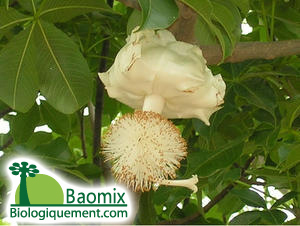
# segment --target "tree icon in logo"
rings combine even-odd
[[[28,196],[26,181],[27,175],[27,173],[29,177],[35,177],[36,174],[40,172],[38,171],[40,170],[36,169],[36,165],[31,164],[28,168],[28,162],[21,162],[21,167],[19,163],[13,163],[9,168],[12,172],[13,175],[19,175],[19,173],[21,173],[20,178],[21,176],[20,183],[20,205],[30,205],[30,202]]]

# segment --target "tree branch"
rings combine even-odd
[[[7,114],[13,110],[10,108],[8,108],[0,112],[0,120],[2,118]]]
[[[137,0],[116,0],[120,2],[121,2],[128,7],[140,10],[140,8],[139,4]]]
[[[255,59],[267,59],[269,60],[274,58],[300,54],[300,40],[288,40],[286,41],[262,42],[243,42],[237,43],[231,56],[225,59],[225,62],[232,62],[230,63],[241,62],[246,60]],[[208,64],[212,65],[221,62],[222,58],[222,51],[220,46],[215,45],[211,46],[200,46],[201,50],[202,48],[203,55],[206,59]]]
[[[203,208],[203,212],[206,213],[219,202],[234,188],[235,184],[230,184],[227,186],[217,195],[205,206]],[[185,217],[181,219],[177,219],[169,221],[160,222],[159,224],[186,224],[190,221],[194,220],[202,214],[199,212],[197,212],[189,216]],[[241,171],[241,177],[239,178],[244,178],[246,175],[245,171],[247,170],[254,159],[256,157],[252,156],[246,161],[246,162]]]
[[[78,113],[78,115],[80,123],[80,133],[81,145],[83,153],[83,158],[85,158],[86,160],[87,156],[86,144],[85,139],[85,134],[84,117],[84,111],[82,110],[81,112],[81,109]]]
[[[95,119],[94,118],[93,145],[93,163],[98,166],[102,168],[103,172],[105,178],[107,178],[109,173],[102,158],[101,157],[99,151],[100,153],[101,136],[102,120],[103,102],[104,86],[102,82],[98,76],[96,77],[97,83],[96,92],[95,111],[94,115]],[[108,39],[107,39],[103,41],[102,51],[101,52],[101,56],[108,56],[110,43]],[[99,65],[99,72],[105,72],[106,70],[106,58],[101,58]],[[113,4],[113,0],[108,0],[107,2],[112,8]],[[109,36],[105,35],[104,37],[105,39]]]
[[[232,56],[225,59],[225,63],[226,62],[234,63],[252,59],[274,59],[274,58],[300,54],[300,40],[290,40],[286,41],[262,42],[243,42],[237,43],[233,51]],[[187,6],[179,2],[177,2],[179,9],[180,15],[176,22],[172,25],[169,29],[175,36],[177,40],[183,41],[188,43],[195,44],[194,27],[196,23],[197,15],[194,11]],[[197,44],[203,52],[203,55],[207,61],[207,64],[212,65],[222,62],[222,58],[223,54],[220,45],[205,46]],[[140,9],[139,5],[137,0],[117,0],[128,6],[136,9]]]
[[[194,44],[196,43],[195,35],[195,26],[197,21],[197,17],[198,17],[197,13],[189,7],[181,2],[180,1],[176,1],[177,5],[179,9],[179,16],[177,20],[167,29],[172,32],[178,41],[182,41]]]
[[[1,152],[2,151],[9,147],[13,142],[13,138],[12,137],[8,139],[6,143],[2,146],[0,148]]]

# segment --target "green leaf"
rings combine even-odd
[[[190,196],[191,192],[190,190],[185,188],[179,187],[174,188],[170,187],[166,187],[162,186],[154,193],[154,202],[159,205],[162,204],[166,207],[166,210],[164,212],[168,218],[170,218],[178,203],[179,203],[186,198]]]
[[[237,8],[232,4],[228,1],[213,0],[212,2],[213,8],[213,15],[216,20],[222,25],[228,36],[230,40],[232,46],[235,46],[235,44],[239,39],[240,33],[240,29],[241,17]]]
[[[44,131],[40,131],[32,134],[32,135],[26,143],[26,147],[31,148],[29,149],[34,149],[39,145],[43,144],[48,143],[52,140],[52,133],[42,132]]]
[[[294,144],[294,145],[289,147],[290,149],[290,151],[287,157],[286,161],[283,165],[283,166],[282,170],[284,171],[293,167],[298,163],[300,162],[300,156],[299,152],[300,148],[300,144]]]
[[[250,7],[249,0],[231,0],[241,11],[244,15],[247,15],[248,11],[249,13]]]
[[[87,163],[88,164],[83,164],[78,166],[78,167],[72,169],[80,172],[83,174],[83,175],[90,179],[100,178],[101,173],[101,169],[97,166],[95,164]]]
[[[70,132],[71,128],[71,123],[70,118],[69,116],[57,111],[46,102],[44,101],[42,101],[40,107],[41,115],[44,120],[49,127],[55,132],[59,134],[66,135]]]
[[[26,21],[30,20],[33,18],[23,14],[12,8],[9,8],[8,10],[4,7],[0,7],[0,33],[7,29],[20,23]]]
[[[55,160],[62,161],[69,161],[71,158],[71,152],[66,141],[62,138],[60,137],[56,139],[47,144],[44,144],[37,146],[33,152],[38,155],[42,157],[50,157],[49,161],[50,160],[54,160],[56,162]]]
[[[298,195],[298,193],[294,191],[292,191],[286,194],[275,202],[272,206],[271,208],[275,208],[281,205],[294,198]]]
[[[299,117],[300,113],[300,96],[295,96],[294,98],[284,101],[279,102],[280,110],[282,115],[284,115],[283,120],[282,118],[281,125],[285,128],[292,128],[293,123],[296,118]]]
[[[35,8],[38,8],[41,3],[43,0],[18,0],[18,1],[22,8],[30,12],[33,12],[33,5],[31,4],[34,4]]]
[[[37,29],[35,29],[35,41],[36,46],[39,51],[38,57],[39,61],[38,65],[37,65],[40,78],[40,88],[42,95],[46,97],[48,103],[61,112],[68,114],[72,113],[79,109],[91,99],[92,89],[92,78],[86,61],[78,50],[78,46],[73,43],[74,42],[62,32],[52,25],[41,21],[37,25]]]
[[[0,53],[0,99],[12,108],[18,111],[23,112],[27,112],[31,108],[35,101],[38,91],[38,77],[37,73],[35,69],[35,63],[36,59],[35,46],[33,40],[33,35],[35,24],[33,24],[25,30],[19,33],[14,39],[10,41],[8,45],[3,48]]]
[[[250,211],[242,213],[231,220],[230,223],[232,225],[241,225],[260,224],[282,224],[286,218],[286,214],[281,211],[277,210],[258,211],[256,210],[254,211]]]
[[[141,24],[142,19],[142,15],[141,11],[137,10],[133,10],[133,11],[130,16],[127,23],[127,34],[130,35],[133,29]]]
[[[253,170],[249,171],[249,173],[257,176],[262,178],[266,181],[267,185],[274,186],[279,189],[280,188],[289,188],[289,184],[292,182],[296,181],[296,178],[292,176],[289,176],[285,173],[283,173],[279,172],[279,169],[275,170],[269,169],[255,169],[257,170]]]
[[[157,0],[139,0],[139,3],[141,7],[142,11],[142,22],[140,26],[140,29],[161,29],[169,27],[177,18],[178,16],[178,8],[174,0],[163,0],[165,1]]]
[[[196,11],[208,25],[210,30],[212,31],[217,38],[221,46],[223,54],[223,59],[224,59],[231,54],[231,51],[230,42],[227,42],[226,38],[222,33],[222,29],[220,30],[217,25],[213,23],[212,18],[213,20],[213,7],[212,3],[208,0],[180,0],[184,3]]]
[[[257,193],[251,190],[247,189],[235,189],[231,191],[231,193],[239,197],[246,205],[255,207],[259,207],[266,208],[266,204],[264,199]]]
[[[153,198],[152,200],[153,195],[153,191],[151,190],[148,192],[144,192],[140,195],[139,206],[138,218],[139,224],[144,224],[142,225],[149,224],[154,224],[156,223],[155,218],[156,215],[153,203]]]
[[[230,193],[223,198],[217,205],[218,211],[226,215],[231,214],[235,212],[238,212],[244,205],[244,203],[236,196]]]
[[[246,99],[249,103],[254,105],[267,111],[274,115],[274,110],[277,104],[276,101],[275,94],[273,90],[264,80],[257,78],[252,78],[254,79],[250,79],[240,82],[233,86],[236,93],[238,95]]]
[[[207,176],[211,175],[218,170],[225,168],[230,165],[239,157],[242,152],[243,148],[243,143],[240,138],[235,141],[231,141],[230,144],[215,150],[208,150],[200,149],[193,152],[188,155],[188,168],[186,174],[188,176],[195,174],[199,176]]]
[[[202,17],[198,17],[197,22],[195,26],[195,36],[201,45],[210,45],[217,44],[218,42],[213,31],[212,32],[210,28],[208,25],[203,19]]]
[[[271,210],[269,210],[263,211],[261,224],[270,224],[279,225],[283,223],[287,217],[287,215],[283,212],[279,210],[275,209]]]
[[[114,13],[110,7],[106,4],[104,0],[62,0],[64,1],[58,0],[44,0],[39,9],[37,13],[42,19],[52,22],[65,22],[77,16],[91,12],[96,11],[100,11]]]
[[[25,142],[30,138],[33,133],[35,128],[38,124],[40,121],[40,115],[38,106],[35,104],[28,112],[24,113],[18,113],[16,117],[14,117],[12,121],[10,126],[11,128],[11,132],[14,139],[17,143],[23,143]]]

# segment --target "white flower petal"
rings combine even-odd
[[[206,67],[206,62],[199,47],[184,42],[176,41],[172,33],[166,30],[160,30],[156,32],[152,30],[144,30],[136,32],[136,28],[133,33],[127,38],[127,43],[119,52],[112,67],[105,73],[100,74],[100,78],[105,85],[110,96],[136,109],[143,109],[145,96],[160,95],[164,102],[161,114],[168,118],[183,118],[198,117],[209,125],[209,118],[212,113],[219,109],[219,105],[223,103],[226,86],[220,74],[213,77],[211,71]],[[149,101],[148,103],[147,110],[157,111],[157,104],[153,102],[153,109],[149,109]]]

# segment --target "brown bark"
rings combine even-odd
[[[246,60],[255,59],[273,59],[279,57],[294,55],[300,54],[300,40],[286,40],[288,41],[265,42],[241,42],[236,45],[234,49],[233,54],[229,57],[225,59],[225,62],[230,62],[232,63],[237,62],[241,62]],[[220,46],[200,46],[201,50],[202,48],[203,55],[207,60],[208,64],[216,64],[222,61],[222,51]]]
[[[179,16],[177,20],[167,29],[172,32],[178,41],[182,41],[194,44],[196,43],[196,40],[194,35],[195,31],[194,29],[197,21],[197,15],[194,10],[179,1],[176,1],[177,4],[179,9]]]
[[[261,42],[243,42],[237,43],[231,56],[226,58],[224,62],[234,63],[252,59],[274,59],[274,58],[300,54],[300,40],[289,40],[287,41]],[[180,15],[176,22],[168,29],[173,33],[177,40],[184,41],[195,45],[194,31],[194,27],[197,19],[197,15],[194,11],[184,4],[177,1],[179,9]],[[216,64],[222,62],[222,51],[220,45],[204,46],[200,45],[199,47],[202,49],[203,55],[207,60],[207,64],[211,65]],[[126,6],[141,10],[137,0],[119,0],[117,1],[124,3]]]

